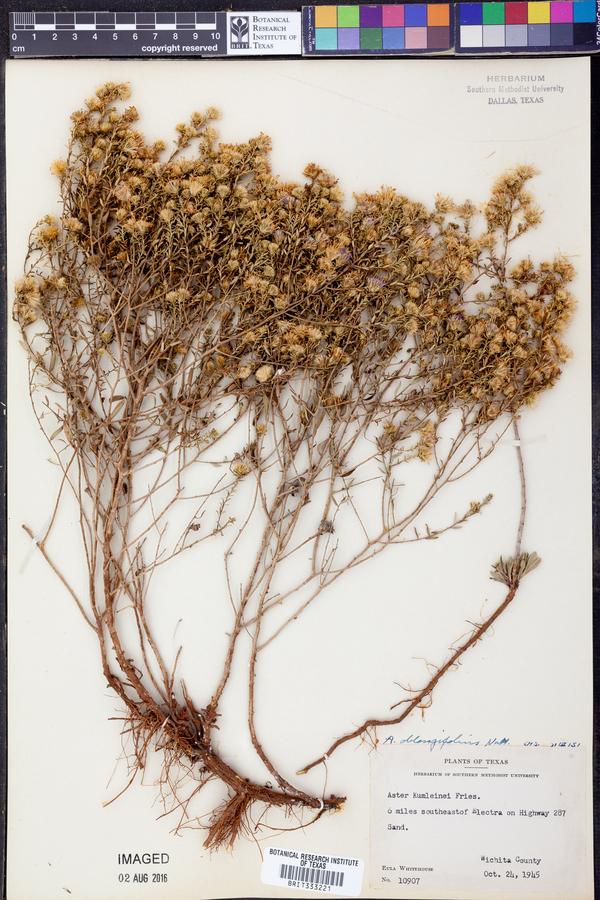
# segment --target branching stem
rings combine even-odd
[[[254,717],[261,698],[259,674],[273,645],[326,589],[367,561],[417,540],[435,541],[480,513],[492,496],[468,503],[443,526],[429,520],[432,501],[485,462],[512,421],[517,444],[522,506],[514,560],[493,567],[510,591],[495,613],[474,629],[397,718],[370,719],[302,771],[323,762],[338,746],[381,725],[398,724],[430,699],[438,682],[485,633],[511,603],[521,579],[540,559],[520,552],[527,496],[517,421],[521,410],[554,384],[569,353],[560,340],[575,304],[566,288],[575,271],[563,256],[535,267],[528,257],[509,270],[508,246],[541,221],[526,186],[536,169],[522,164],[498,177],[476,228],[476,206],[438,197],[432,210],[390,188],[359,195],[346,207],[334,176],[312,163],[305,168],[303,184],[283,182],[270,171],[270,140],[264,133],[241,144],[216,143],[216,109],[192,113],[189,124],[178,124],[175,150],[165,159],[163,142],[150,143],[133,127],[138,111],[117,106],[130,95],[128,86],[108,83],[73,114],[67,158],[51,165],[60,182],[61,216],[46,216],[30,234],[23,279],[17,281],[13,312],[29,362],[30,391],[38,419],[63,471],[58,499],[39,549],[97,636],[102,672],[123,705],[134,770],[143,770],[151,748],[164,753],[163,794],[170,789],[185,821],[195,796],[210,780],[220,780],[225,797],[209,819],[207,847],[229,846],[252,826],[253,805],[319,815],[342,807],[343,797],[314,797],[293,786],[272,760]],[[200,686],[184,682],[185,652],[171,646],[157,624],[169,615],[169,592],[156,583],[175,585],[183,552],[195,568],[196,604],[202,625],[193,651],[208,658],[217,642],[208,625],[219,603],[228,617],[222,658]],[[246,722],[255,754],[279,789],[249,779],[225,763],[214,734],[227,714],[227,693],[245,672]],[[87,572],[85,589],[73,590],[48,554],[45,539],[62,525],[63,494],[70,490],[79,510],[79,531]],[[215,559],[223,561],[224,586],[221,595],[204,573],[215,570]],[[181,772],[197,779],[190,798],[179,800]],[[222,540],[226,550],[201,554]],[[182,155],[196,141],[197,155]]]
[[[332,744],[325,754],[305,767],[296,774],[300,775],[305,774],[313,768],[326,762],[337,748],[348,741],[359,737],[377,727],[397,725],[403,722],[415,708],[423,707],[426,701],[430,705],[434,689],[443,676],[456,665],[463,654],[477,643],[508,607],[514,599],[520,584],[513,575],[513,582],[505,599],[487,619],[474,629],[465,641],[452,653],[447,661],[439,668],[423,690],[418,693],[413,699],[400,701],[391,708],[405,703],[409,704],[400,715],[394,718],[382,719],[369,719],[354,731],[339,738]],[[526,514],[526,484],[519,432],[515,418],[513,423],[516,442],[521,496],[522,502],[518,525],[513,572],[516,574]]]

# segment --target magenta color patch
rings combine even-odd
[[[560,2],[551,2],[551,23],[569,23],[573,22],[573,3],[566,0],[560,0]]]
[[[405,25],[404,12],[404,4],[394,5],[382,5],[383,21],[383,27],[401,27]]]

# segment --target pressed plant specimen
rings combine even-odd
[[[260,700],[259,658],[336,581],[381,552],[402,553],[401,543],[437,539],[476,516],[493,498],[468,501],[455,517],[431,530],[423,517],[432,500],[484,461],[521,413],[555,382],[570,353],[560,339],[573,313],[572,266],[562,255],[536,266],[526,257],[516,262],[515,243],[542,219],[527,186],[536,170],[524,164],[499,176],[481,209],[439,196],[432,210],[390,188],[358,195],[345,207],[334,176],[312,163],[304,169],[304,183],[284,183],[269,169],[269,138],[262,134],[241,144],[217,144],[213,107],[176,127],[178,138],[168,159],[163,142],[148,143],[134,127],[137,111],[117,105],[129,95],[128,86],[108,83],[73,114],[67,158],[51,165],[60,183],[62,215],[41,220],[31,234],[23,278],[17,282],[14,312],[29,359],[33,406],[63,471],[62,492],[72,490],[79,508],[80,550],[89,570],[85,596],[69,584],[46,547],[52,524],[37,544],[96,635],[104,674],[124,710],[135,766],[143,768],[150,748],[164,753],[170,782],[178,766],[194,773],[198,792],[210,781],[222,781],[224,796],[209,820],[206,847],[230,846],[251,821],[253,806],[307,814],[303,821],[342,807],[344,797],[312,795],[302,790],[300,776],[329,757],[341,743],[403,720],[414,708],[428,704],[436,684],[512,602],[522,578],[541,561],[520,547],[526,505],[523,466],[518,450],[522,490],[520,523],[512,556],[493,565],[492,576],[508,588],[503,604],[461,641],[422,689],[409,694],[388,717],[373,717],[340,738],[295,776],[279,771],[261,739],[254,712]],[[227,603],[231,621],[223,642],[223,662],[214,683],[191,689],[168,656],[148,608],[169,598],[153,596],[159,575],[209,544],[222,575],[222,597],[198,590],[197,604]],[[252,780],[221,757],[216,738],[225,692],[241,659],[246,667],[246,726],[265,778]]]

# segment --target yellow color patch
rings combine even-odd
[[[550,23],[550,2],[528,2],[528,24],[543,24]]]

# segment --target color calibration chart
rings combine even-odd
[[[321,56],[442,54],[587,52],[600,51],[600,0],[542,0],[505,2],[422,3],[379,5],[351,5],[311,6],[303,8],[303,54]]]
[[[403,53],[437,53],[454,50],[454,4],[413,4],[346,6],[321,6],[303,7],[303,54],[308,55],[396,55]]]
[[[304,52],[311,49],[318,53],[331,52],[337,55],[340,51],[349,53],[370,51],[380,54],[386,51],[394,55],[397,51],[447,51],[452,48],[454,36],[452,26],[453,4],[420,4],[370,5],[368,6],[324,6],[304,8],[305,24],[312,39],[312,47],[303,46]]]
[[[491,2],[459,4],[459,29],[457,49],[473,50],[525,48],[539,50],[550,49],[563,50],[575,47],[594,47],[597,39],[597,13],[595,0],[574,0],[570,2],[559,0],[556,2]]]

